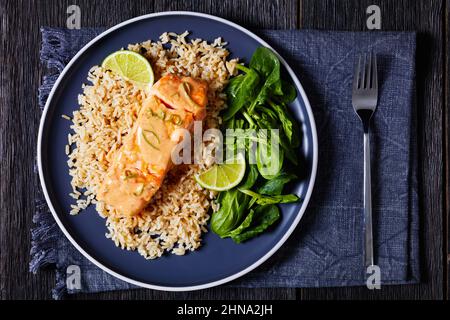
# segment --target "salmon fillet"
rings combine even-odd
[[[162,184],[167,173],[173,166],[171,155],[176,145],[182,141],[184,136],[177,134],[177,129],[183,128],[192,131],[194,121],[202,121],[206,115],[207,93],[207,84],[203,81],[188,77],[180,77],[173,75],[168,75],[161,78],[151,89],[149,98],[143,104],[136,121],[128,135],[124,139],[123,145],[116,153],[106,176],[97,193],[97,199],[111,206],[124,216],[132,216],[140,213],[151,200]]]

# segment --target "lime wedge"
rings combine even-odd
[[[218,191],[223,191],[228,190],[238,185],[242,180],[245,174],[246,166],[244,157],[239,153],[235,159],[226,161],[225,163],[215,165],[202,173],[195,176],[196,181],[204,188],[211,190]]]
[[[139,54],[135,52],[126,50],[121,50],[111,54],[107,57],[105,59],[102,64],[103,68],[110,70],[118,74],[125,79],[130,81],[141,86],[152,86],[154,81],[154,74],[151,66],[149,62],[146,58]]]

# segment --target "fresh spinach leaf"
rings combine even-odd
[[[227,234],[224,236],[228,237],[232,237],[236,236],[241,233],[247,228],[249,227],[253,219],[254,211],[253,209],[250,209],[249,213],[242,223],[235,229],[231,231]]]
[[[220,205],[219,210],[212,215],[211,220],[211,229],[217,234],[222,237],[226,237],[228,233],[237,227],[241,222],[247,210],[250,197],[240,192],[239,192],[237,188],[226,191],[220,193],[217,201]],[[258,171],[255,165],[249,165],[249,168],[245,178],[239,187],[248,188],[252,188],[258,177]]]
[[[257,71],[245,67],[241,65],[238,65],[237,68],[245,72],[245,75],[240,75],[232,79],[227,87],[226,94],[227,92],[229,106],[223,115],[224,122],[230,119],[243,107],[251,101],[252,101],[257,94],[260,82],[260,77]]]
[[[247,225],[240,226],[236,231],[237,234],[232,234],[231,237],[236,243],[240,243],[254,237],[263,232],[269,227],[275,223],[280,217],[280,213],[278,208],[274,205],[268,205],[266,206],[261,206],[257,207],[253,213],[247,217],[249,221],[245,221]]]
[[[279,120],[277,114],[271,109],[267,107],[263,106],[259,106],[258,109],[259,113],[253,112],[253,116],[258,125],[259,130],[260,129],[277,129],[279,126]]]
[[[241,192],[246,194],[250,196],[254,199],[256,203],[260,205],[264,205],[282,203],[288,203],[295,202],[299,200],[298,196],[294,194],[278,195],[265,195],[254,192],[250,190],[247,190],[239,189]]]
[[[256,181],[259,175],[258,170],[256,165],[252,164],[248,165],[248,172],[247,172],[245,180],[239,185],[239,188],[248,189],[252,188]]]
[[[264,106],[263,112],[263,117],[265,116],[270,119],[271,119],[272,123],[277,124],[273,126],[276,127],[274,128],[278,127],[279,122],[277,114],[271,109]]]
[[[260,143],[257,147],[256,152],[256,162],[259,173],[266,179],[271,179],[277,175],[278,175],[282,168],[284,160],[284,152],[283,148],[279,148],[280,136],[273,131],[267,131],[271,133],[266,141],[266,145]],[[278,145],[278,146],[272,142],[273,138]],[[264,132],[260,130],[260,134],[264,134]],[[273,135],[276,135],[274,138]]]
[[[236,228],[241,222],[243,218],[248,206],[249,198],[244,194],[238,191],[238,189],[232,189],[226,192],[222,192],[223,196],[219,202],[220,206],[218,211],[212,214],[211,221],[211,228],[213,232],[217,234],[221,237],[225,237],[226,234]]]
[[[281,123],[282,127],[284,133],[288,139],[291,148],[295,148],[299,146],[298,133],[298,126],[296,122],[289,113],[285,105],[276,104],[272,101],[269,101],[269,105],[276,114],[277,117]]]
[[[287,140],[287,136],[286,138],[283,134],[280,139],[280,144],[284,151],[284,154],[287,159],[292,163],[297,166],[298,164],[297,153],[296,155],[295,150]]]
[[[297,176],[293,174],[289,174],[284,172],[282,172],[274,178],[270,180],[268,180],[258,189],[258,193],[266,195],[280,195],[282,192],[285,185],[289,182],[297,178]]]
[[[274,127],[274,125],[272,121],[266,117],[264,116],[262,116],[256,120],[258,127],[258,129],[270,129]]]
[[[245,78],[245,74],[240,74],[230,79],[226,89],[226,94],[227,92],[228,99],[235,99],[237,96],[240,90],[242,83]]]
[[[281,80],[282,93],[283,94],[276,98],[282,103],[286,103],[286,104],[291,102],[294,101],[297,96],[297,92],[294,86],[287,82],[283,80]]]
[[[274,69],[279,71],[280,64],[279,60],[276,56],[271,49],[261,46],[256,49],[253,54],[249,64],[249,67],[256,70],[257,72],[265,78],[269,77],[273,73]]]
[[[250,68],[256,70],[261,76],[265,80],[260,89],[256,97],[250,105],[248,110],[251,114],[256,106],[264,104],[271,94],[278,95],[283,95],[282,86],[280,75],[280,63],[278,59],[274,53],[269,49],[265,47],[259,47],[254,53],[251,59],[250,64]]]
[[[272,94],[279,96],[279,101],[286,103],[292,102],[296,98],[297,94],[295,87],[289,83],[281,79],[280,63],[279,60],[272,50],[264,47],[259,47],[253,55],[249,66],[257,71],[263,78],[267,78],[267,80],[272,84],[268,86]]]

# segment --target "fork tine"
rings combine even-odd
[[[361,59],[361,55],[359,55],[358,60],[355,66],[353,82],[353,90],[357,90],[359,86],[360,78],[360,71]]]
[[[373,54],[372,64],[373,74],[372,72],[372,77],[371,81],[372,81],[371,89],[377,90],[378,88],[377,70],[377,63],[376,54]]]
[[[366,75],[365,85],[365,89],[369,89],[371,88],[372,72],[372,55],[371,51],[368,55],[368,58],[366,62],[367,66],[365,67],[367,68]]]
[[[360,89],[364,89],[366,85],[366,63],[367,59],[366,54],[364,54],[362,59],[361,72],[362,72],[361,79]]]

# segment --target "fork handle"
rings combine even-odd
[[[367,129],[367,132],[364,132],[364,187],[363,191],[364,195],[364,222],[365,244],[365,265],[366,267],[374,265],[373,245],[372,224],[372,210],[371,187],[371,176],[370,153],[370,144],[369,133]]]

